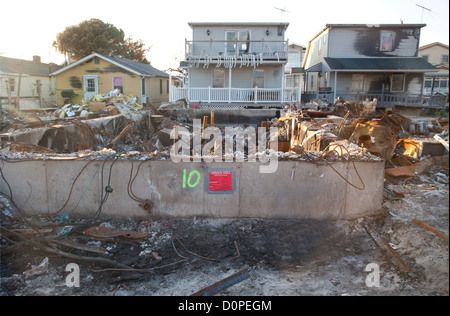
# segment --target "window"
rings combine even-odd
[[[381,31],[381,32],[380,51],[384,52],[388,52],[393,50],[393,47],[394,33],[390,31]]]
[[[94,60],[94,64],[100,64],[100,62],[99,58],[95,58]]]
[[[396,92],[402,92],[404,89],[404,83],[405,75],[403,74],[393,74],[392,76],[392,80],[391,91]]]
[[[238,49],[238,53],[241,54],[248,53],[249,51],[249,47],[250,35],[249,31],[227,31],[226,34],[226,51],[228,55],[233,55],[236,53],[236,49]],[[237,43],[237,48],[236,46]]]
[[[9,89],[11,93],[14,93],[16,91],[15,88],[15,84],[16,86],[15,80],[14,78],[10,78],[9,81]]]
[[[288,64],[292,67],[301,67],[300,54],[300,52],[299,51],[289,50],[288,53]]]
[[[220,69],[215,69],[213,70],[212,87],[215,88],[223,88],[225,87],[224,82],[225,84],[225,71]]]
[[[254,88],[256,87],[260,88],[264,88],[264,70],[259,70],[257,69],[253,71],[253,83],[252,87]]]
[[[365,74],[352,74],[352,91],[357,92],[363,91],[364,89]]]
[[[435,79],[434,77],[434,89],[439,89],[437,88],[446,89],[448,88],[448,78],[440,78],[436,77]],[[424,88],[428,88],[431,89],[433,85],[433,78],[425,78],[424,84]]]
[[[169,80],[167,80],[166,85],[166,91],[168,95],[169,92]]]
[[[96,91],[95,80],[96,79],[90,78],[86,81],[87,83],[86,92],[94,92]]]
[[[427,55],[423,55],[422,58],[426,61],[428,62],[429,58],[429,56]]]
[[[163,92],[163,81],[164,80],[160,79],[160,94],[164,93]]]
[[[35,87],[36,85],[36,91],[37,95],[40,95],[41,93],[41,89],[42,85],[41,80],[36,80]]]
[[[112,78],[113,82],[113,90],[118,89],[123,94],[124,92],[123,77],[114,77]]]
[[[442,55],[441,62],[442,63],[449,63],[449,55]]]

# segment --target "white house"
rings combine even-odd
[[[0,104],[4,107],[13,107],[18,105],[18,110],[22,110],[53,107],[56,103],[55,85],[55,81],[50,75],[51,72],[61,68],[60,66],[52,63],[48,64],[42,63],[39,56],[33,56],[33,61],[0,56]]]
[[[289,24],[285,23],[188,23],[192,30],[192,40],[185,40],[185,59],[182,63],[186,70],[186,79],[184,87],[171,87],[170,96],[170,102],[186,97],[191,103],[207,108],[219,108],[223,109],[241,107],[282,107],[286,102],[300,99],[300,89],[286,88],[285,75],[285,67],[288,61],[289,44],[285,37],[285,32]]]

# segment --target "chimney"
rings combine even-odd
[[[34,55],[33,58],[33,62],[40,63],[41,63],[41,57],[36,55]]]

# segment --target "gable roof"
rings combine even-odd
[[[399,28],[403,29],[410,28],[422,28],[426,26],[426,24],[403,24],[399,23],[401,24],[326,24],[326,27],[333,28],[337,27],[346,28]]]
[[[134,74],[141,76],[146,76],[169,77],[168,74],[157,69],[148,64],[138,62],[128,59],[115,56],[109,56],[97,53],[93,53],[59,70],[52,73],[51,75],[55,75],[59,74],[80,64],[95,57],[98,57]]]
[[[52,63],[48,64],[27,60],[5,57],[0,57],[0,74],[20,75],[19,74],[38,76],[50,76],[51,72],[59,69],[62,67]]]
[[[422,58],[418,57],[392,58],[333,58],[325,57],[324,59],[330,68],[331,70],[348,71],[400,71],[404,72],[407,71],[422,72],[436,70],[438,69],[429,63]]]
[[[422,50],[435,46],[440,46],[444,48],[449,49],[449,46],[444,44],[440,42],[432,42],[434,43],[427,44],[419,47],[419,51]]]

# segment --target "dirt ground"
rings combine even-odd
[[[431,171],[413,178],[399,179],[397,184],[385,183],[386,192],[396,192],[395,196],[386,193],[383,210],[377,216],[351,221],[274,220],[252,219],[168,219],[137,221],[122,219],[103,219],[102,226],[131,230],[148,233],[148,237],[140,240],[122,236],[107,240],[79,234],[71,235],[70,239],[78,243],[107,249],[109,254],[101,255],[84,251],[61,248],[73,255],[106,258],[134,268],[134,271],[108,270],[108,264],[57,256],[44,251],[34,245],[1,234],[1,282],[0,295],[5,296],[132,296],[188,296],[247,267],[250,277],[222,291],[219,295],[230,296],[440,296],[449,294],[449,242],[414,223],[412,219],[416,218],[449,236],[449,169]],[[68,287],[65,280],[73,270],[65,271],[69,262],[78,264],[80,271],[79,287]],[[48,257],[48,266],[35,276],[29,276],[25,272],[39,264]],[[35,217],[31,222],[45,226],[47,219]],[[387,242],[394,253],[388,251],[375,232]],[[374,276],[374,266],[379,268],[379,285]],[[16,225],[3,222],[1,227],[10,229]],[[77,223],[83,223],[83,219],[78,219]]]

